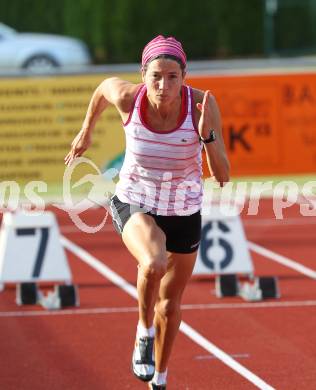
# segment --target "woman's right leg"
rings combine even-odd
[[[154,313],[154,309],[158,294],[160,285],[160,281],[166,272],[167,266],[166,236],[156,224],[155,220],[150,216],[143,213],[134,213],[128,220],[123,228],[122,238],[126,246],[131,253],[138,261],[138,277],[137,282],[139,313],[139,322],[137,328],[136,338],[132,361],[132,366],[134,374],[140,379],[144,381],[149,381],[153,378],[155,370],[154,353],[154,336],[155,332],[153,324]]]
[[[136,259],[138,263],[138,272],[137,285],[139,304],[139,319],[144,328],[148,328],[153,325],[154,312],[154,308],[158,294],[160,282],[166,271],[167,265],[166,237],[162,230],[158,227],[154,219],[150,216],[143,213],[134,213],[126,223],[123,230],[122,237],[124,243],[130,252]]]

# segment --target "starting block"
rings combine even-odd
[[[71,284],[72,276],[64,250],[59,239],[60,235],[56,219],[52,212],[46,211],[40,214],[22,210],[14,213],[4,213],[2,223],[0,230],[0,284],[13,283],[17,284],[16,295],[16,302],[18,305],[31,304],[40,304],[44,307],[50,309],[57,309],[68,306],[79,306],[79,296],[77,287]],[[63,282],[63,285],[56,285],[53,292],[44,295],[37,284],[41,282]]]
[[[30,282],[31,283],[26,282],[17,284],[16,293],[16,303],[19,305],[30,305],[41,304],[44,308],[52,310],[72,306],[79,306],[79,295],[77,287],[73,285],[55,285],[53,291],[51,291],[46,295],[39,289],[36,283]]]
[[[213,204],[209,207],[203,204],[202,213],[202,236],[195,266],[193,272],[194,275],[208,275],[215,276],[215,293],[217,297],[239,296],[248,301],[256,301],[268,298],[279,298],[280,294],[278,286],[278,281],[276,277],[254,277],[254,269],[241,219],[236,209],[231,209],[227,213],[224,207],[217,204]],[[237,275],[247,276],[250,282],[239,282]]]
[[[220,298],[225,297],[229,297],[236,296],[238,295],[239,287],[238,279],[236,274],[226,274],[224,275],[217,275],[215,279],[215,288],[216,296]]]
[[[238,281],[237,275],[232,274],[230,275],[217,275],[215,281],[215,292],[217,297],[237,296],[241,297],[247,301],[259,301],[263,299],[274,298],[280,298],[280,293],[278,285],[278,279],[275,277],[254,277],[252,281],[247,282],[243,282]]]
[[[230,274],[253,274],[253,266],[247,244],[246,238],[241,220],[237,212],[225,213],[225,209],[216,204],[212,204],[210,209],[203,205],[202,212],[202,234],[201,241],[193,274],[198,275],[207,274],[207,275]]]

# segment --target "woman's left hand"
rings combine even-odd
[[[209,89],[205,91],[202,103],[197,103],[197,105],[196,105],[198,109],[201,113],[200,118],[198,124],[198,132],[199,130],[200,137],[204,139],[209,137],[210,133],[210,131],[212,128],[212,116],[213,118],[212,111],[210,101],[211,98]]]

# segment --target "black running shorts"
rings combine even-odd
[[[166,216],[156,215],[150,212],[146,212],[146,214],[152,216],[157,224],[166,235],[166,249],[171,252],[178,253],[193,253],[198,249],[201,237],[201,215],[199,211],[191,215],[185,216]],[[112,216],[113,224],[117,232],[120,234],[122,233],[125,225],[132,213],[130,204],[121,202],[115,194],[111,199],[111,203],[110,205]]]

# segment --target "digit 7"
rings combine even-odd
[[[40,229],[41,234],[39,246],[36,257],[32,274],[32,278],[36,278],[40,275],[44,260],[49,236],[49,228],[45,227]],[[32,235],[32,236],[36,234],[36,229],[34,228],[18,228],[15,233],[19,236],[27,236]]]

